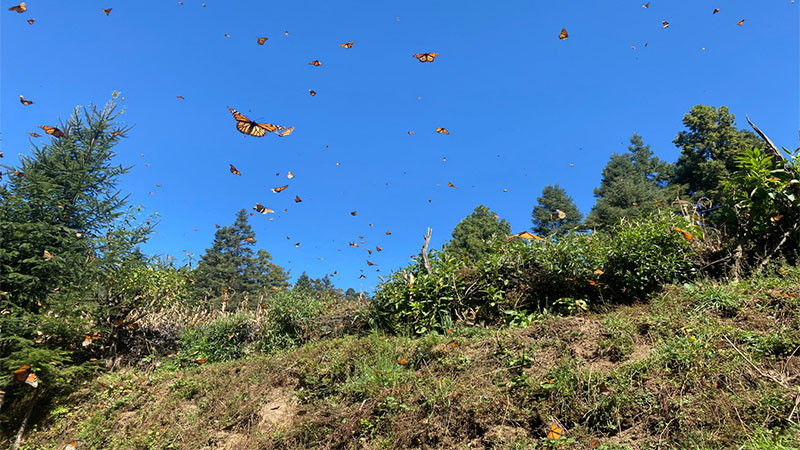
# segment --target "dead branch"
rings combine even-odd
[[[767,148],[777,159],[786,164],[786,160],[778,148],[764,132],[762,132],[746,115],[746,120],[759,136],[766,142]]]
[[[424,266],[428,274],[428,275],[432,275],[432,271],[430,263],[428,256],[428,248],[430,241],[432,230],[428,226],[426,235],[424,237],[424,244],[422,248],[422,254]]]

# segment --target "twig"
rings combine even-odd
[[[785,164],[786,164],[786,160],[777,147],[766,134],[759,129],[749,118],[748,116],[745,116],[747,121],[750,125],[756,132],[766,143],[767,147],[774,156]]]
[[[765,373],[759,368],[742,352],[736,346],[732,341],[730,341],[726,335],[721,335],[742,358],[755,370],[764,378],[768,378],[774,382],[784,387],[788,387],[783,381],[771,375]]]

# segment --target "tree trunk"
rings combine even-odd
[[[29,420],[33,410],[36,404],[40,391],[37,389],[35,392],[18,431],[13,445],[11,450],[18,450],[21,444],[25,429]]]

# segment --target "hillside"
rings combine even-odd
[[[220,363],[186,364],[179,355],[151,357],[137,367],[98,373],[74,394],[56,404],[25,437],[22,449],[63,448],[73,440],[83,449],[430,448],[632,448],[740,448],[787,449],[800,447],[800,354],[800,271],[780,268],[775,274],[737,283],[702,282],[669,286],[643,303],[602,308],[568,317],[550,314],[529,316],[520,327],[461,326],[447,332],[405,337],[372,332],[313,339],[295,348],[271,354],[249,351],[240,359]]]

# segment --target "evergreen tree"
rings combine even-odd
[[[741,152],[762,145],[754,133],[736,128],[734,115],[724,106],[717,108],[704,105],[696,105],[684,116],[683,123],[687,129],[679,133],[673,142],[682,152],[676,164],[673,183],[685,186],[687,193],[694,198],[707,197],[713,200],[718,200],[722,181],[730,178],[732,173],[737,170],[736,158]]]
[[[135,307],[136,299],[104,295],[117,272],[139,257],[135,247],[145,240],[151,229],[149,224],[135,225],[132,209],[126,208],[127,198],[116,189],[119,179],[129,168],[113,164],[113,147],[126,135],[127,129],[119,125],[116,94],[102,109],[92,105],[85,109],[77,108],[67,121],[58,125],[64,136],[53,136],[47,144],[40,146],[34,144],[30,156],[21,157],[19,167],[2,166],[15,175],[0,190],[0,311],[0,372],[6,373],[24,364],[29,364],[42,380],[41,389],[67,387],[89,358],[88,350],[76,345],[85,334],[106,333],[114,319]]]
[[[305,271],[298,277],[295,283],[293,289],[294,290],[308,292],[312,292],[314,289],[310,278]]]
[[[544,235],[557,234],[563,234],[580,228],[583,220],[583,215],[578,209],[573,200],[566,192],[566,191],[557,184],[555,185],[548,185],[543,188],[541,196],[537,198],[537,205],[533,206],[532,217],[533,231],[538,234]]]
[[[593,191],[597,201],[587,218],[587,227],[602,228],[616,224],[622,218],[633,218],[645,216],[654,213],[660,205],[667,204],[670,195],[665,188],[672,174],[672,165],[654,157],[649,145],[645,145],[640,135],[634,134],[631,138],[628,148],[629,152],[624,154],[613,154],[603,171],[601,185]]]
[[[233,225],[222,227],[216,231],[212,247],[206,250],[195,270],[195,286],[198,294],[213,299],[223,297],[239,299],[245,295],[253,301],[264,289],[287,286],[288,276],[282,268],[271,262],[271,256],[265,249],[254,253],[253,247],[256,243],[255,234],[248,222],[248,214],[244,208],[238,212]]]
[[[480,260],[491,251],[491,244],[494,239],[507,237],[511,232],[510,224],[505,219],[498,219],[497,215],[487,207],[483,205],[478,205],[473,212],[456,225],[452,233],[452,240],[446,245],[446,251],[451,252],[463,258],[468,258],[474,261]]]

